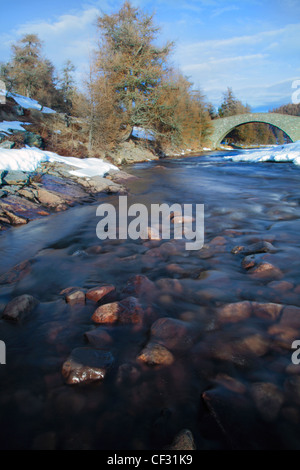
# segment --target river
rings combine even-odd
[[[25,260],[31,260],[21,277],[0,285],[0,311],[11,299],[23,294],[32,295],[41,302],[32,315],[18,325],[0,319],[0,339],[6,343],[7,364],[0,366],[1,387],[0,396],[1,429],[0,449],[161,449],[169,445],[183,428],[192,432],[198,449],[300,449],[300,369],[292,363],[292,342],[300,337],[300,320],[285,320],[285,307],[293,306],[292,316],[296,317],[300,306],[300,203],[299,167],[289,163],[241,163],[224,160],[225,152],[212,152],[200,156],[141,163],[125,169],[138,178],[129,182],[129,204],[140,202],[148,207],[154,203],[205,204],[205,247],[198,251],[186,251],[184,241],[98,240],[96,234],[96,209],[100,201],[117,205],[118,196],[102,196],[97,204],[79,206],[0,234],[0,276]],[[87,346],[86,332],[96,328],[91,319],[96,304],[69,306],[59,293],[72,285],[86,289],[105,284],[113,284],[120,296],[129,279],[136,275],[147,276],[153,283],[153,297],[146,300],[154,313],[153,321],[166,317],[178,320],[191,332],[189,345],[176,344],[173,351],[174,361],[171,365],[153,367],[136,360],[149,340],[151,324],[105,326],[111,342],[109,348],[114,357],[114,364],[103,381],[75,386],[66,385],[61,374],[62,365],[74,348]],[[230,321],[224,313],[224,305],[243,302],[243,307],[251,305],[252,312]],[[272,266],[267,275],[254,269],[263,262]],[[259,242],[265,242],[266,250],[246,250]],[[88,248],[96,245],[102,247],[99,253]],[[267,313],[258,306],[271,304]]]

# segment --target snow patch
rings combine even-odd
[[[0,122],[0,132],[5,132],[3,133],[11,134],[13,130],[24,132],[27,131],[21,126],[25,125],[29,125],[32,124],[27,122],[13,121],[2,121],[4,122]]]
[[[36,109],[46,114],[52,114],[57,112],[53,110],[52,109],[47,107],[43,107],[39,102],[35,100],[13,92],[7,92],[4,90],[0,90],[0,95],[4,95],[8,98],[10,97],[14,99],[15,102],[23,108],[26,109]]]
[[[236,162],[248,162],[252,163],[267,162],[291,162],[296,165],[300,165],[300,141],[296,141],[298,142],[278,146],[274,146],[262,149],[256,150],[245,150],[241,153],[234,155],[223,157],[226,159]]]
[[[0,170],[15,170],[31,172],[35,171],[42,162],[55,162],[67,164],[78,168],[78,170],[70,170],[70,174],[81,177],[85,177],[104,176],[110,169],[118,170],[117,167],[100,159],[90,158],[81,159],[73,157],[62,157],[55,153],[47,151],[43,151],[34,147],[28,147],[21,149],[13,150],[0,149]]]

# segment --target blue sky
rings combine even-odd
[[[173,0],[132,0],[133,4],[139,6],[149,13],[155,12],[155,21],[161,28],[161,43],[171,39],[177,44],[171,59],[174,66],[180,68],[214,105],[220,104],[223,93],[228,86],[233,88],[235,95],[255,111],[263,111],[291,101],[293,80],[300,79],[300,0],[292,0],[191,0],[178,2]],[[78,80],[83,79],[88,67],[88,59],[97,38],[95,23],[97,17],[103,12],[108,13],[118,10],[124,0],[53,0],[49,1],[35,0],[15,0],[11,2],[6,0],[1,7],[0,28],[0,61],[7,61],[10,56],[10,45],[24,34],[30,32],[38,34],[44,42],[44,53],[59,70],[67,59],[71,59],[76,66]]]

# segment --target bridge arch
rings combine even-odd
[[[243,124],[258,122],[272,125],[278,128],[288,135],[292,142],[300,140],[300,117],[280,114],[276,113],[248,113],[217,119],[212,121],[212,132],[210,136],[210,146],[213,150],[218,147],[223,139],[235,128]]]

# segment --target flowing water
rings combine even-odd
[[[96,208],[100,201],[118,205],[118,197],[114,195],[100,198],[98,204],[80,206],[1,234],[0,243],[0,276],[25,260],[29,260],[20,276],[0,285],[0,313],[11,299],[23,294],[33,295],[41,303],[28,318],[16,325],[0,319],[0,339],[6,343],[7,365],[1,365],[0,413],[1,417],[0,445],[1,449],[27,449],[47,447],[61,449],[161,449],[170,444],[178,432],[186,428],[192,431],[198,449],[219,449],[242,448],[259,449],[300,448],[300,397],[299,368],[291,363],[292,341],[300,337],[299,319],[291,324],[282,323],[282,316],[249,315],[234,322],[220,321],[220,310],[224,305],[244,301],[279,304],[300,307],[300,190],[299,183],[300,169],[292,164],[260,163],[235,163],[224,160],[224,152],[182,159],[137,164],[126,169],[139,178],[129,183],[129,204],[140,202],[148,207],[154,203],[205,204],[205,247],[199,251],[186,251],[184,241],[98,240],[96,236]],[[89,346],[83,334],[96,328],[91,319],[96,304],[69,306],[59,292],[72,285],[87,289],[104,284],[115,284],[119,296],[131,277],[142,274],[154,282],[153,295],[148,293],[147,304],[153,311],[152,321],[166,317],[181,320],[192,333],[188,347],[174,347],[174,364],[167,366],[150,366],[136,360],[149,340],[151,322],[139,327],[135,325],[114,325],[104,327],[111,337],[110,350],[115,358],[113,366],[102,382],[74,386],[66,385],[61,374],[62,365],[74,348]],[[244,255],[231,253],[234,247],[251,245],[260,241],[272,243],[274,249],[267,253],[254,254],[255,262],[268,262],[277,268],[273,278],[258,278],[242,266]],[[94,245],[102,246],[99,253],[88,251]]]

